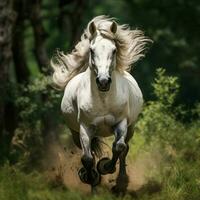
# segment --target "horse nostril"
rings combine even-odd
[[[96,78],[96,83],[99,85],[100,84],[99,77]]]
[[[111,78],[110,77],[108,78],[101,78],[97,77],[96,79],[96,83],[99,85],[100,85],[104,87],[108,86],[111,82]]]
[[[109,85],[112,81],[112,80],[109,76],[108,81]]]

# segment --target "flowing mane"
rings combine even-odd
[[[84,71],[88,68],[89,54],[90,41],[92,40],[94,36],[90,34],[89,27],[90,23],[94,22],[98,32],[103,36],[115,41],[115,44],[117,48],[117,54],[116,69],[121,72],[126,71],[131,71],[131,66],[141,58],[145,56],[144,51],[146,47],[147,43],[151,42],[151,40],[147,38],[141,30],[131,30],[129,26],[125,24],[126,25],[119,25],[115,22],[117,25],[117,30],[114,35],[110,30],[110,25],[115,20],[106,16],[97,16],[88,23],[87,27],[82,35],[80,40],[73,50],[70,54],[65,54],[61,51],[57,51],[51,60],[51,66],[54,71],[53,77],[53,81],[57,87],[63,89],[72,78],[78,74]]]

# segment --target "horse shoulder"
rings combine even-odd
[[[70,80],[66,87],[65,88],[65,89],[61,104],[61,109],[63,113],[69,113],[74,112],[76,106],[75,106],[78,93],[78,89],[79,89],[81,82],[82,74],[83,73],[79,74]]]
[[[143,101],[143,96],[140,87],[139,88],[138,84],[134,78],[130,73],[126,72],[124,74],[125,81],[126,80],[128,91],[128,97],[129,101],[128,110],[130,121],[135,122],[137,118],[142,109]]]

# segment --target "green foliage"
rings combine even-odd
[[[200,192],[199,181],[200,175],[198,167],[200,163],[200,142],[199,138],[200,134],[200,121],[198,117],[196,121],[185,123],[176,118],[177,114],[183,114],[184,112],[181,108],[177,109],[173,107],[175,101],[177,96],[179,87],[177,77],[165,76],[165,70],[161,69],[157,69],[157,76],[154,83],[153,82],[154,93],[156,97],[155,101],[147,102],[144,109],[141,117],[137,125],[137,134],[142,134],[146,141],[142,146],[146,152],[156,148],[161,153],[164,160],[160,167],[161,171],[159,176],[155,175],[155,179],[162,185],[162,189],[159,195],[153,195],[152,199],[172,199],[176,200],[181,199],[198,199]],[[199,113],[199,105],[198,103],[193,112],[195,113]],[[143,197],[145,199],[151,199],[149,196]]]
[[[31,83],[26,86],[21,86],[21,91],[17,99],[16,100],[16,104],[20,111],[20,116],[23,122],[25,121],[30,123],[34,123],[35,120],[40,119],[47,113],[55,113],[57,108],[58,108],[61,98],[61,93],[56,92],[51,86],[51,78],[42,74],[41,74],[36,78],[31,82]]]
[[[156,98],[155,101],[151,101],[147,102],[142,114],[143,115],[142,120],[140,120],[138,124],[138,128],[143,132],[144,136],[148,138],[149,141],[153,135],[157,134],[157,135],[161,141],[169,142],[173,142],[175,138],[176,134],[170,134],[173,132],[177,129],[180,131],[177,134],[177,135],[182,133],[180,132],[183,132],[183,127],[181,127],[180,122],[176,121],[175,114],[175,108],[172,107],[174,103],[176,97],[178,93],[178,90],[179,86],[177,82],[177,77],[165,76],[165,70],[160,68],[158,69],[157,70],[157,77],[155,78],[155,82],[152,84],[154,89],[154,93]],[[171,112],[172,108],[173,108],[173,112]]]
[[[178,150],[191,151],[195,154],[200,145],[199,141],[200,127],[199,120],[194,121],[190,123],[185,124],[178,120],[176,116],[184,113],[180,106],[176,106],[179,108],[174,107],[174,103],[178,93],[179,86],[176,77],[166,76],[165,74],[165,70],[161,69],[157,69],[157,76],[154,83],[152,84],[154,89],[154,93],[156,97],[156,100],[147,102],[142,114],[141,120],[138,122],[137,127],[142,134],[143,134],[147,141],[149,141],[157,139],[162,146],[170,145]],[[194,109],[194,113],[198,113],[199,106],[198,103],[196,109]]]
[[[154,89],[154,93],[158,101],[166,107],[172,107],[173,104],[178,93],[179,85],[177,81],[177,77],[167,76],[165,76],[165,69],[161,68],[158,68],[157,71],[157,76],[155,79],[154,83],[152,84]]]
[[[26,86],[22,85],[21,87],[20,94],[17,96],[15,104],[20,111],[19,113],[20,121],[17,128],[16,128],[14,136],[12,140],[13,148],[11,155],[12,161],[14,162],[18,161],[18,164],[22,166],[27,166],[34,163],[36,166],[40,160],[40,156],[43,154],[42,149],[44,149],[44,143],[46,138],[49,134],[49,130],[54,128],[58,126],[58,124],[62,123],[62,120],[60,112],[60,108],[61,94],[56,92],[51,86],[51,81],[50,77],[41,74],[36,78],[32,82]]]

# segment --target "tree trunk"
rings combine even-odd
[[[30,73],[27,64],[24,49],[24,29],[25,31],[24,23],[26,16],[25,17],[26,11],[26,4],[24,0],[15,0],[14,5],[14,9],[17,14],[17,17],[16,22],[14,27],[13,36],[13,45],[12,49],[13,53],[13,59],[15,67],[16,73],[16,75],[18,83],[21,83],[28,82],[29,77]]]
[[[33,29],[34,33],[35,49],[35,53],[38,64],[41,71],[44,68],[48,69],[49,61],[47,53],[45,46],[45,42],[47,35],[47,33],[46,33],[42,23],[41,12],[41,0],[31,0],[29,5],[30,19]]]
[[[12,9],[12,0],[1,0],[0,3],[0,71],[0,102],[0,157],[5,156],[3,155],[7,153],[8,143],[7,139],[9,136],[9,132],[6,131],[5,126],[6,126],[5,121],[6,100],[7,93],[6,90],[9,80],[9,75],[8,73],[12,58],[12,53],[11,49],[12,43],[12,35],[13,25],[15,18],[15,14]]]
[[[70,31],[70,36],[69,41],[70,39],[70,49],[76,44],[80,36],[80,27],[82,20],[84,12],[84,10],[86,7],[88,2],[83,0],[59,0],[59,11],[60,9],[58,20],[58,26],[62,32],[66,33],[67,35]],[[71,10],[70,10],[66,8],[71,7]]]

